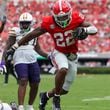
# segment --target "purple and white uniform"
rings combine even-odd
[[[27,43],[28,44],[23,45],[18,48],[17,49],[14,54],[13,56],[13,60],[15,68],[15,70],[18,76],[18,79],[25,78],[27,78],[29,81],[34,82],[39,82],[40,80],[40,70],[39,66],[37,62],[37,54],[35,50],[34,51],[34,46],[36,42],[35,43],[35,39],[32,40]],[[33,28],[29,29],[31,30],[27,32],[25,32],[18,27],[15,27],[11,29],[9,33],[11,37],[12,36],[16,36],[16,42],[17,42],[24,36],[33,30]]]

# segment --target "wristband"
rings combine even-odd
[[[13,49],[17,49],[19,46],[17,42],[12,46]]]
[[[97,28],[94,26],[90,26],[85,28],[84,29],[86,33],[87,31],[87,34],[93,34],[97,33]]]

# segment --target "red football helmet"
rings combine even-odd
[[[53,5],[52,10],[52,12],[56,23],[61,27],[64,28],[70,23],[71,19],[71,13],[72,9],[71,6],[69,2],[65,0],[59,0]]]

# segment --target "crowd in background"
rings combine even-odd
[[[110,50],[110,10],[110,2],[106,0],[70,0],[71,4],[73,8],[73,11],[77,10],[84,14],[87,20],[88,21],[94,24],[98,29],[98,33],[94,36],[89,36],[86,40],[82,41],[79,41],[79,53],[84,53],[89,52],[93,53],[97,52],[102,53],[109,52]],[[50,9],[52,4],[54,3],[53,0],[42,0],[45,2],[40,3],[41,0],[40,1],[34,0],[12,0],[8,1],[6,6],[7,12],[7,23],[5,27],[4,31],[1,36],[3,37],[0,40],[0,51],[2,51],[5,45],[5,41],[7,40],[8,36],[8,32],[11,27],[19,25],[18,24],[18,18],[21,13],[24,12],[28,11],[29,12],[34,16],[34,27],[36,27],[40,25],[41,18],[45,15],[49,15],[51,13]],[[50,46],[47,45],[54,45],[49,34],[44,34],[46,35],[41,36],[39,40],[40,41],[42,41],[42,43],[40,43],[43,48],[45,48],[45,51],[49,51],[50,50]],[[48,40],[47,38],[48,36]],[[44,37],[45,36],[47,37]]]

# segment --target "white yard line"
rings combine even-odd
[[[77,109],[75,110],[82,109],[86,108],[86,109],[90,107],[86,106],[82,106],[78,105],[79,106],[75,105],[67,106],[61,105],[62,109],[68,110],[72,110]],[[100,110],[110,110],[110,107],[105,106],[107,107],[97,106],[97,109]],[[47,106],[48,110],[51,110],[52,107],[51,106]]]
[[[110,96],[105,96],[103,97],[97,97],[85,99],[81,100],[83,101],[97,101],[106,100],[110,100]]]

